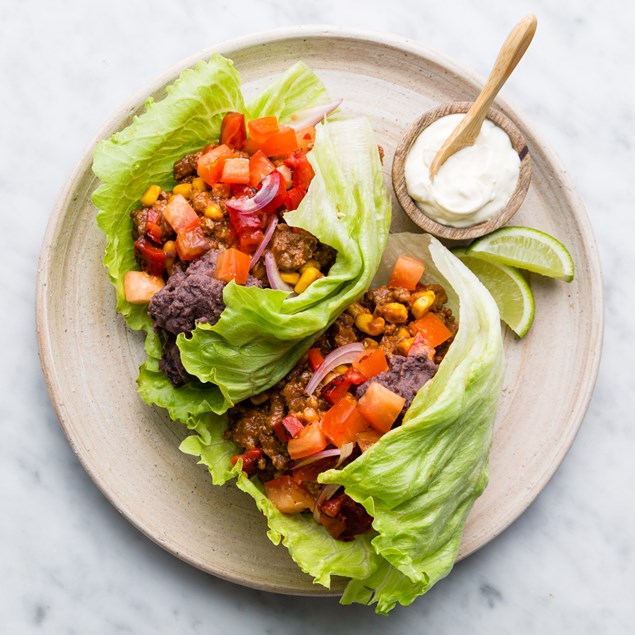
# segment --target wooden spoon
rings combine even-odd
[[[496,96],[526,51],[536,30],[537,22],[535,15],[529,14],[518,23],[511,31],[500,50],[492,70],[484,87],[470,109],[436,154],[430,166],[430,179],[433,180],[439,169],[449,157],[461,149],[474,144],[490,107]]]

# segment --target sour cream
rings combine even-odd
[[[520,170],[520,160],[506,132],[489,120],[485,120],[474,145],[462,149],[448,158],[431,182],[429,172],[434,156],[464,116],[464,114],[451,114],[438,119],[424,129],[412,145],[405,162],[405,178],[408,192],[422,212],[439,223],[455,227],[468,227],[485,221],[497,215],[507,204],[514,192],[518,182]]]

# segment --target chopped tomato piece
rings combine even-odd
[[[249,185],[245,184],[231,184],[231,195],[234,197],[241,197],[245,196],[250,198],[255,194],[256,190]]]
[[[233,156],[232,150],[226,144],[221,144],[204,153],[198,160],[197,165],[197,175],[204,180],[207,185],[212,186],[220,180],[222,173],[223,165],[225,160]]]
[[[183,231],[177,234],[176,245],[177,252],[181,260],[194,260],[210,249],[211,245],[210,239],[205,235],[199,225],[187,231]]]
[[[142,263],[142,268],[152,275],[161,276],[166,266],[166,253],[160,248],[152,244],[145,236],[141,236],[134,243],[135,254]]]
[[[264,238],[264,233],[259,229],[250,231],[246,231],[240,234],[238,238],[238,246],[240,250],[249,254],[253,254],[261,243]]]
[[[295,514],[307,510],[313,510],[315,506],[315,498],[306,487],[296,482],[289,476],[285,475],[275,479],[265,482],[264,487],[266,495],[281,512],[287,514]]]
[[[337,461],[337,457],[327,457],[293,469],[292,472],[292,478],[299,483],[316,483],[318,475],[323,472],[334,467]]]
[[[294,187],[289,190],[286,193],[284,204],[288,211],[292,211],[298,208],[301,202],[306,194],[306,190],[302,188],[298,187]]]
[[[297,436],[289,441],[287,448],[290,457],[294,460],[306,457],[321,451],[327,446],[327,440],[319,424],[320,423],[310,423],[299,432]]]
[[[298,149],[298,145],[294,128],[284,126],[261,143],[261,149],[265,155],[269,157],[273,156],[286,155]]]
[[[313,169],[307,158],[306,154],[298,150],[299,151],[292,152],[285,160],[285,165],[293,170],[293,186],[307,191],[315,174]]]
[[[365,452],[368,448],[375,444],[382,437],[382,433],[371,427],[359,432],[355,435],[355,441],[360,448],[361,452]]]
[[[246,283],[249,272],[249,268],[251,259],[249,255],[234,248],[230,248],[219,253],[217,259],[215,274],[214,274],[217,279],[227,282],[234,280],[238,284],[243,285]]]
[[[239,236],[245,233],[253,232],[262,229],[264,225],[265,215],[260,213],[246,214],[242,214],[231,209],[228,209],[228,211],[230,222],[234,230]]]
[[[276,169],[274,165],[262,151],[258,150],[250,157],[249,161],[250,177],[249,184],[254,188],[258,186],[265,177]]]
[[[435,349],[427,344],[426,339],[420,334],[422,333],[417,333],[414,338],[412,343],[408,351],[407,356],[426,356],[431,359],[435,358],[434,357]]]
[[[127,302],[134,304],[144,304],[150,301],[153,295],[163,287],[165,283],[160,276],[151,275],[146,272],[140,271],[127,271],[124,277],[124,293]]]
[[[188,231],[200,225],[200,219],[188,201],[180,194],[176,194],[170,200],[166,206],[163,213],[165,218],[177,234]]]
[[[357,407],[357,401],[350,393],[346,393],[341,399],[322,416],[322,429],[327,438],[336,446],[340,447],[346,443],[354,442],[356,434],[369,427],[369,423],[362,415]]]
[[[315,140],[316,132],[315,127],[312,126],[301,130],[296,133],[296,137],[298,142],[299,149],[305,153],[309,152],[313,147]]]
[[[291,169],[287,166],[283,164],[284,165],[277,166],[276,169],[282,175],[285,189],[288,190],[292,188],[293,184],[293,177]]]
[[[243,144],[242,151],[246,152],[250,155],[254,154],[260,149],[260,145],[255,140],[251,138],[247,138]]]
[[[248,124],[249,133],[251,137],[256,143],[261,144],[274,134],[279,131],[279,127],[276,116],[268,116],[252,120]]]
[[[399,256],[392,271],[389,282],[389,286],[394,287],[402,287],[411,291],[415,289],[425,270],[425,266],[423,262],[412,257],[406,256]]]
[[[147,213],[146,218],[146,233],[151,239],[157,243],[161,243],[163,240],[163,232],[160,225],[161,213],[157,208],[150,208]]]
[[[324,358],[319,348],[311,348],[307,353],[309,363],[313,371],[316,371],[318,367],[322,364]]]
[[[230,457],[230,461],[232,465],[235,465],[240,458],[242,461],[242,470],[249,475],[254,474],[257,468],[257,462],[262,457],[263,453],[262,449],[258,448],[253,448],[240,454]]]
[[[401,413],[405,403],[405,399],[377,382],[373,382],[358,402],[358,410],[370,424],[374,428],[382,433],[386,433],[391,427]]]
[[[421,335],[428,346],[435,348],[447,340],[452,337],[452,333],[438,316],[432,312],[427,312],[424,316],[412,323],[412,327]]]
[[[352,366],[356,370],[360,372],[369,379],[389,369],[385,354],[382,348],[378,347],[378,348],[367,349],[357,361],[353,362]]]
[[[250,181],[249,159],[245,158],[225,158],[223,165],[220,180],[225,183],[236,184],[248,184]]]
[[[366,381],[367,381],[368,377],[364,374],[355,368],[351,367],[344,374],[344,378],[352,384],[355,385],[360,385]]]
[[[235,112],[228,112],[224,117],[221,126],[221,134],[220,143],[237,149],[241,149],[246,139],[246,131],[245,118],[244,114]]]
[[[305,427],[302,423],[296,416],[291,414],[283,418],[281,423],[292,438],[296,437]]]
[[[321,396],[331,404],[335,404],[341,400],[347,393],[352,383],[346,379],[344,375],[338,375],[327,384],[324,387],[321,392]]]

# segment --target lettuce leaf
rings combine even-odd
[[[295,64],[246,105],[238,74],[231,61],[216,55],[183,72],[160,101],[147,100],[145,112],[133,118],[129,126],[96,145],[92,169],[102,183],[92,196],[98,211],[97,222],[108,238],[104,260],[117,295],[117,308],[131,328],[145,331],[147,360],[140,368],[137,387],[145,402],[168,409],[169,415],[194,429],[208,418],[209,412],[222,412],[239,399],[267,388],[287,371],[342,308],[364,290],[376,270],[390,223],[390,209],[381,178],[381,169],[370,125],[359,119],[338,127],[339,133],[320,132],[316,147],[318,177],[300,209],[286,217],[289,223],[304,227],[324,241],[348,252],[337,261],[331,274],[299,299],[284,301],[285,293],[252,289],[229,284],[223,296],[228,307],[216,332],[197,328],[192,342],[179,338],[186,367],[201,380],[176,389],[158,367],[163,352],[160,340],[153,330],[146,306],[126,303],[122,282],[127,271],[136,268],[132,235],[130,213],[149,184],[156,183],[169,190],[174,184],[171,167],[176,160],[219,138],[222,119],[227,111],[245,111],[250,118],[273,114],[283,121],[295,112],[328,101],[328,95],[320,79],[303,63]],[[328,224],[342,211],[361,217],[348,222],[338,216],[335,231]],[[328,152],[333,152],[334,167],[326,166]],[[348,161],[337,158],[349,151]],[[322,218],[322,222],[305,217],[310,215]]]
[[[255,498],[258,508],[268,517],[269,536],[276,545],[282,540],[297,564],[317,582],[328,586],[332,574],[350,578],[341,603],[376,603],[377,613],[387,613],[398,603],[407,605],[450,572],[457,554],[468,512],[487,484],[488,459],[496,406],[503,378],[503,352],[499,314],[494,300],[473,274],[434,238],[425,235],[393,234],[374,284],[385,284],[396,257],[402,254],[425,258],[428,280],[442,283],[449,295],[449,306],[459,318],[459,331],[435,377],[420,389],[400,427],[393,430],[348,466],[321,474],[320,482],[342,484],[351,497],[362,504],[373,517],[374,532],[346,544],[335,540],[308,515],[284,516],[267,500],[257,482],[239,475],[238,486]],[[240,474],[240,465],[231,470],[221,465],[234,446],[228,442],[220,443],[225,420],[215,422],[216,439],[209,443],[199,434],[184,440],[181,450],[196,455],[209,468],[216,484]]]

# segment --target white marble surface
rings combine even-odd
[[[0,276],[3,332],[7,335],[0,369],[2,434],[0,469],[0,633],[300,633],[361,632],[498,633],[633,633],[633,580],[635,576],[635,465],[634,376],[633,372],[635,296],[633,235],[635,228],[633,198],[635,119],[633,23],[635,7],[626,0],[448,2],[421,0],[323,0],[319,3],[248,0],[244,2],[167,1],[51,2],[36,0],[14,3],[0,1],[0,167],[1,215],[5,236]],[[188,55],[226,39],[273,28],[303,24],[328,24],[375,30],[410,37],[485,75],[507,30],[529,10],[537,14],[540,24],[532,47],[503,94],[523,112],[561,158],[587,206],[600,248],[606,288],[606,333],[603,359],[595,395],[573,448],[549,485],[525,514],[496,540],[461,564],[427,596],[383,619],[364,607],[340,607],[335,600],[283,597],[243,588],[203,574],[162,551],[119,516],[85,474],[61,433],[40,372],[34,328],[34,287],[38,253],[49,214],[72,167],[111,114],[137,89]]]

